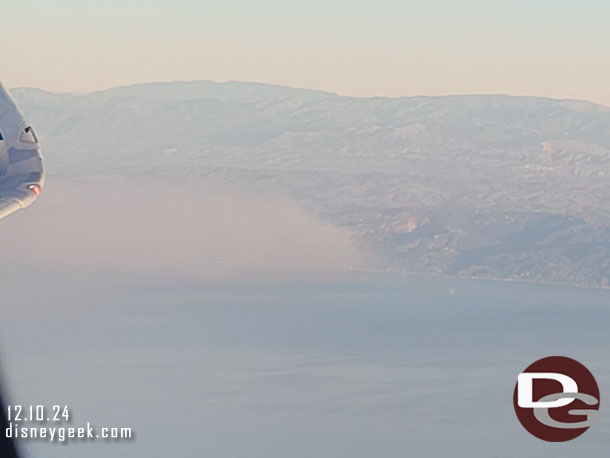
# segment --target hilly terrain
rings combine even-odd
[[[87,94],[62,94],[27,88],[11,91],[43,140],[50,180],[74,177],[103,176],[156,177],[176,183],[210,179],[247,190],[291,197],[326,221],[350,229],[374,258],[367,268],[383,271],[553,283],[604,288],[610,285],[610,165],[610,108],[582,101],[499,95],[473,95],[437,97],[357,98],[330,93],[254,83],[173,82],[136,85]]]

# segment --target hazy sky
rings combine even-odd
[[[134,82],[181,79],[250,80],[329,90],[351,95],[398,95],[499,92],[588,99],[610,105],[610,61],[607,57],[610,40],[610,1],[527,0],[500,1],[486,0],[392,0],[381,1],[343,0],[261,0],[254,2],[247,0],[105,0],[32,0],[28,1],[4,0],[0,77],[9,87],[28,85],[63,91],[86,91]]]

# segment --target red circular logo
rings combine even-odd
[[[598,386],[593,376],[585,366],[573,359],[560,356],[551,356],[536,361],[519,374],[513,397],[514,409],[522,426],[533,435],[545,441],[556,442],[569,441],[581,435],[593,424],[597,421],[599,413],[600,397]]]

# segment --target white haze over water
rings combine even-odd
[[[605,394],[610,392],[610,344],[607,337],[610,292],[519,284],[399,277],[345,272],[370,261],[348,231],[329,225],[291,201],[208,184],[169,185],[160,181],[120,179],[52,182],[37,205],[0,225],[2,254],[0,346],[11,402],[23,404],[66,404],[71,407],[76,427],[89,421],[96,426],[129,426],[135,428],[135,440],[123,443],[81,443],[64,446],[25,442],[27,458],[170,457],[266,458],[474,457],[606,457],[610,422],[604,414]],[[546,444],[524,432],[513,413],[512,394],[517,374],[535,360],[556,353],[583,361],[596,376],[602,395],[602,423],[569,444]]]
[[[290,199],[269,195],[248,193],[217,184],[193,182],[178,186],[157,180],[118,178],[106,178],[77,181],[52,182],[35,207],[3,222],[0,228],[0,248],[5,265],[44,266],[53,268],[130,274],[203,278],[222,278],[249,275],[266,275],[293,272],[343,271],[355,267],[363,260],[354,238],[348,230],[335,227],[322,221]]]

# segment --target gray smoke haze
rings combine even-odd
[[[349,270],[360,262],[360,256],[350,232],[323,222],[288,199],[242,192],[215,184],[192,183],[182,186],[144,179],[105,178],[97,180],[52,182],[34,208],[2,222],[0,242],[4,262],[14,265],[49,267],[56,269],[106,271],[158,275],[173,275],[197,278],[220,278],[255,274]]]

